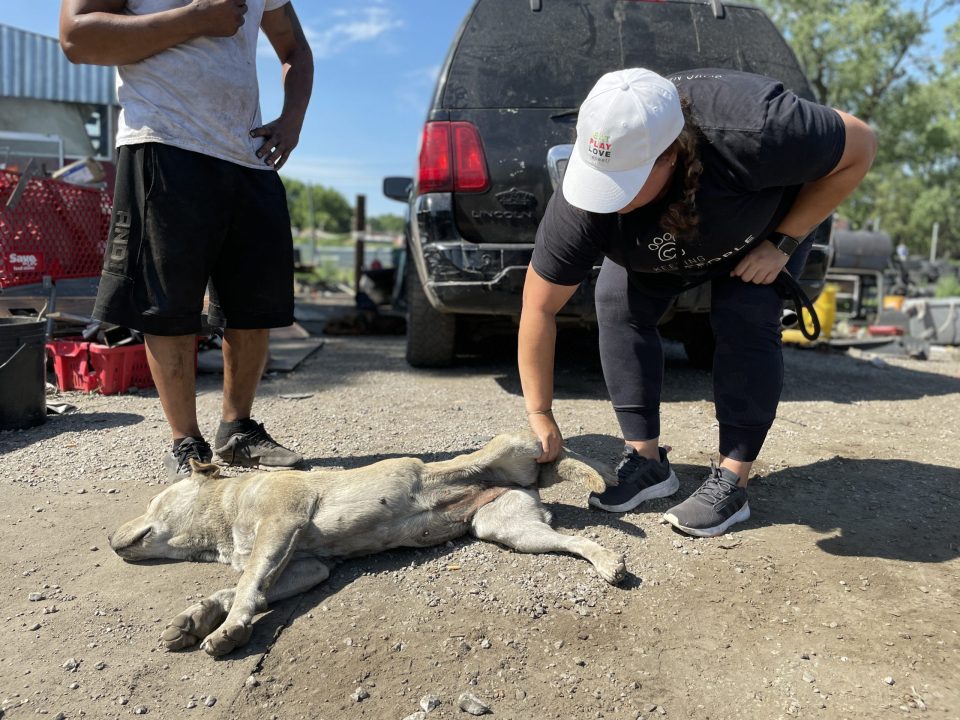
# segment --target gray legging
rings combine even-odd
[[[775,417],[783,382],[783,365],[780,336],[783,301],[773,286],[748,283],[729,277],[729,266],[712,281],[710,318],[716,342],[713,370],[715,408],[719,427],[719,451],[723,456],[742,461],[755,461]],[[631,282],[624,268],[606,259],[598,278],[595,294],[600,336],[599,346],[605,381],[625,440],[649,440],[660,436],[660,404],[663,373],[663,352],[657,324],[673,299],[642,291],[642,273],[635,276],[639,282]],[[799,248],[788,263],[787,270],[796,278],[805,261],[811,245],[809,240]]]

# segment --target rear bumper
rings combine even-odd
[[[530,243],[508,244],[472,243],[462,238],[457,231],[452,209],[452,197],[448,194],[425,194],[416,199],[410,225],[410,252],[431,304],[439,311],[448,313],[516,316],[520,314],[523,284],[534,247]],[[584,283],[560,314],[591,320],[594,316],[592,283]]]
[[[439,193],[422,195],[416,199],[410,223],[410,252],[431,304],[440,312],[464,314],[516,316],[520,314],[523,284],[533,249],[533,244],[477,244],[463,239],[457,231],[450,194]],[[800,284],[813,301],[822,290],[829,260],[829,248],[826,244],[814,242],[800,278]],[[561,312],[561,316],[579,318],[589,323],[595,320],[593,288],[598,266],[589,281],[583,283]],[[709,283],[681,294],[667,317],[677,313],[709,311],[710,303]]]

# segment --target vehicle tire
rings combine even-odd
[[[689,362],[695,368],[706,370],[711,370],[713,365],[713,359],[716,346],[715,340],[712,334],[691,338],[683,341],[683,346]]]
[[[440,313],[430,304],[422,285],[414,263],[409,257],[406,266],[405,280],[407,301],[406,358],[409,365],[418,368],[449,367],[453,362],[455,354],[456,332],[456,315]]]

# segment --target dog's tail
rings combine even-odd
[[[606,487],[616,485],[618,481],[615,472],[608,466],[591,458],[579,454],[565,447],[555,461],[541,465],[539,483],[542,488],[563,481],[575,481],[595,492],[602,492]]]

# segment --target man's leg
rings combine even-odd
[[[223,402],[222,419],[227,422],[249,419],[252,413],[252,407],[257,388],[267,362],[269,341],[269,329],[257,329],[245,330],[228,328],[224,330],[223,343],[224,373]]]
[[[170,337],[146,334],[145,339],[148,363],[160,398],[161,404],[175,441],[187,437],[201,438],[201,434],[198,425],[196,408],[195,371],[194,363],[196,335],[174,336]]]
[[[280,445],[251,416],[254,397],[268,357],[269,328],[289,326],[293,321],[293,251],[289,217],[282,183],[275,173],[239,167],[234,177],[230,232],[213,266],[209,291],[209,323],[224,328],[224,383],[223,416],[215,441],[216,453],[228,464],[265,469],[286,469],[301,465],[303,456]]]
[[[224,332],[223,354],[224,358],[224,384],[222,418],[216,436],[215,447],[217,455],[227,464],[271,470],[291,469],[300,466],[303,460],[301,455],[277,443],[261,424],[252,419],[252,408],[257,388],[268,358],[269,344],[269,330],[226,328]]]

